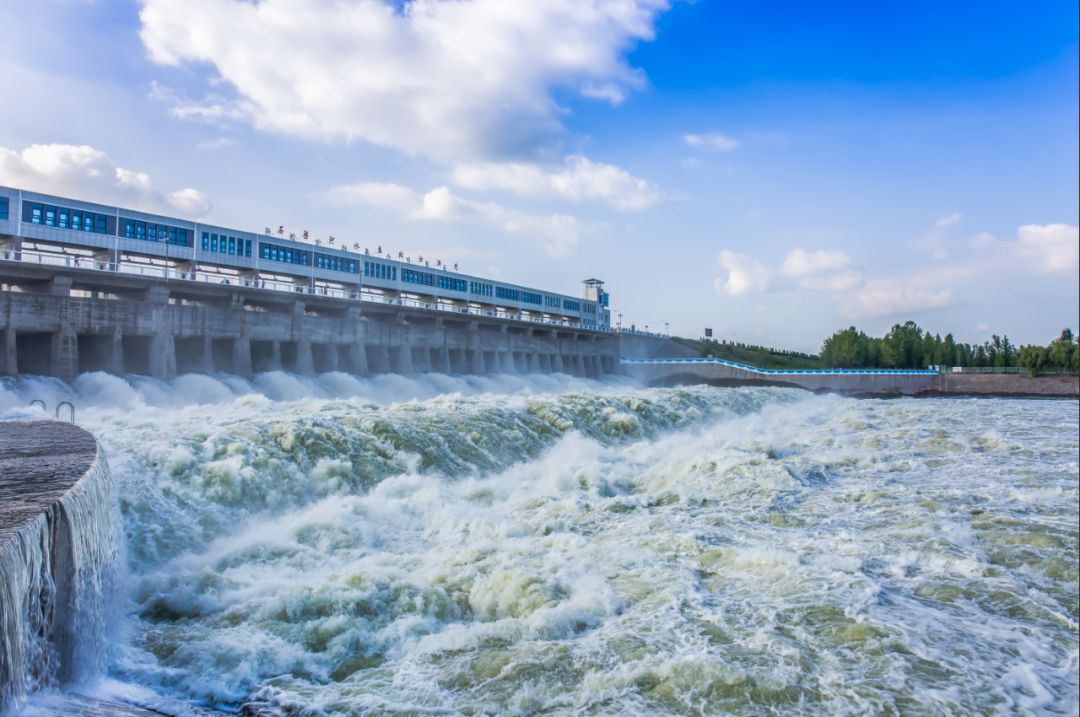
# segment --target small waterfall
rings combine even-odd
[[[0,533],[0,710],[18,706],[31,693],[44,688],[77,683],[103,673],[106,661],[108,602],[118,566],[119,522],[107,465],[100,449],[90,470],[49,509],[9,531]]]

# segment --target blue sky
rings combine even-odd
[[[8,41],[0,49],[6,99],[0,117],[0,182],[125,204],[256,230],[271,224],[458,263],[467,271],[576,294],[581,278],[605,278],[623,322],[697,337],[706,325],[725,338],[814,351],[832,330],[852,324],[877,334],[905,318],[971,342],[1006,332],[1015,342],[1045,342],[1078,319],[1078,23],[1076,3],[667,2],[663,0],[476,0],[467,3],[291,0],[146,0],[138,2],[0,0]]]

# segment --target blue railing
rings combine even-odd
[[[640,359],[620,358],[621,364],[641,364],[645,365],[666,364],[712,364],[726,366],[764,375],[833,375],[837,374],[852,375],[937,375],[939,371],[931,369],[764,369],[749,365],[716,358],[662,358]]]

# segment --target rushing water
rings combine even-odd
[[[248,701],[285,715],[434,714],[799,714],[1078,713],[1078,403],[992,399],[855,400],[773,388],[644,388],[558,377],[424,378],[261,375],[255,382],[189,375],[168,383],[91,374],[69,387],[48,379],[5,385],[0,410],[22,406],[32,397],[75,398],[81,424],[93,430],[107,449],[127,537],[126,619],[113,630],[111,675],[209,706],[233,709]]]

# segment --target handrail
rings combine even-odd
[[[173,268],[126,262],[105,262],[89,257],[52,254],[22,250],[5,249],[2,256],[4,260],[51,266],[57,266],[170,280],[202,282],[227,286],[235,284],[245,288],[338,298],[346,300],[386,304],[488,317],[521,322],[565,327],[600,333],[630,333],[659,336],[645,332],[596,326],[585,326],[567,321],[514,315],[505,312],[484,310],[399,297],[388,297],[363,291],[354,292],[326,287],[308,286],[268,279],[247,279],[243,277],[195,271],[180,271]]]
[[[56,420],[60,420],[60,412],[62,407],[66,406],[70,409],[69,418],[69,422],[73,424],[75,423],[75,408],[72,402],[66,401],[62,401],[57,404],[55,411]]]
[[[43,412],[47,412],[47,405],[44,400],[38,399],[34,399],[29,402],[30,407],[36,404],[40,404],[41,408]]]
[[[938,375],[938,371],[926,369],[766,369],[716,358],[660,358],[644,359],[620,358],[620,363],[625,364],[651,365],[666,364],[687,364],[704,363],[722,365],[765,375],[921,375]]]

